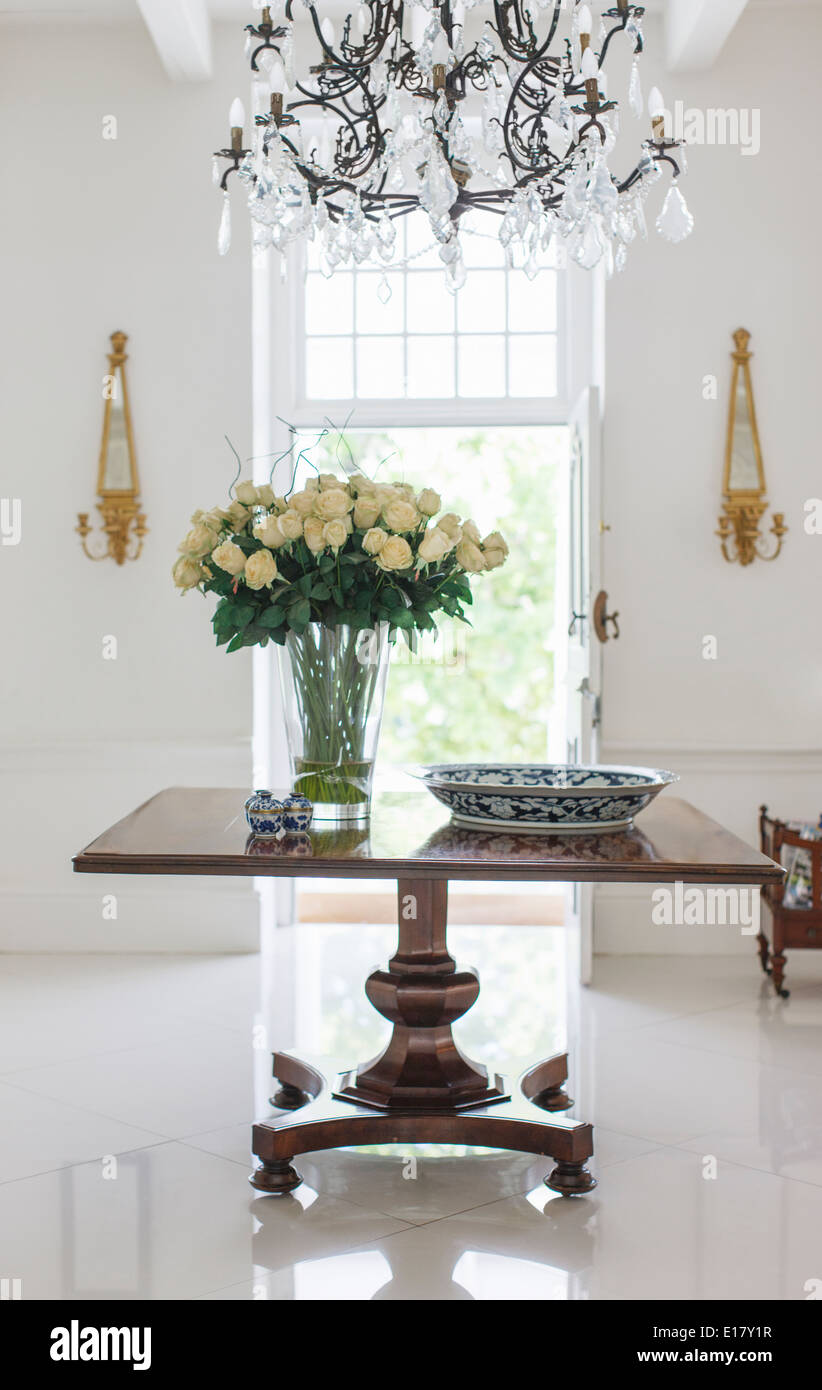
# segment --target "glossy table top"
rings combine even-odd
[[[637,818],[631,830],[601,834],[546,834],[461,828],[450,821],[449,813],[424,790],[386,793],[376,798],[369,822],[344,828],[325,828],[317,822],[307,835],[278,841],[252,840],[244,816],[245,790],[172,787],[161,792],[105,832],[73,859],[76,872],[151,874],[466,879],[605,882],[672,881],[762,884],[781,880],[782,869],[684,800],[662,793]]]

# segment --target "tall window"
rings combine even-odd
[[[530,281],[520,269],[509,269],[493,223],[478,223],[464,235],[467,280],[455,295],[447,290],[441,261],[424,216],[415,214],[397,221],[396,266],[336,270],[330,278],[323,273],[318,252],[309,247],[304,293],[296,295],[296,394],[305,404],[345,402],[359,402],[452,402],[464,417],[478,401],[498,403],[501,419],[506,403],[555,400],[564,388],[562,354],[558,346],[563,326],[563,274],[549,253],[537,277]],[[385,410],[386,424],[391,422],[391,408]]]

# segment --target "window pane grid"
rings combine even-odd
[[[534,281],[502,263],[497,244],[484,248],[488,238],[473,237],[466,283],[455,296],[448,291],[438,256],[405,217],[397,228],[397,257],[405,264],[341,270],[327,279],[312,255],[305,275],[303,352],[306,400],[451,399],[533,399],[557,396],[560,274],[556,262],[544,267]]]

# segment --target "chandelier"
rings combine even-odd
[[[641,119],[644,107],[638,68],[645,8],[622,0],[594,17],[590,5],[573,0],[465,0],[460,4],[415,0],[361,0],[337,25],[309,0],[280,0],[245,29],[257,108],[246,148],[242,102],[232,104],[230,147],[215,152],[214,177],[225,195],[217,247],[223,255],[230,247],[229,175],[235,171],[247,190],[255,249],[284,249],[301,238],[318,241],[324,274],[351,263],[387,265],[398,255],[397,220],[419,209],[426,216],[452,291],[465,281],[461,233],[475,223],[470,214],[497,214],[499,238],[511,263],[515,251],[529,277],[537,273],[542,255],[556,238],[585,269],[605,261],[609,271],[623,268],[630,243],[646,234],[645,203],[650,189],[667,168],[672,177],[656,220],[657,231],[674,243],[689,235],[694,223],[679,189],[681,165],[674,156],[681,143],[667,137],[663,99],[655,87],[649,96],[650,137],[641,142],[638,162],[623,178],[609,169],[620,134],[620,104],[608,98],[604,65],[612,44],[627,43],[632,59],[626,102],[634,117]]]

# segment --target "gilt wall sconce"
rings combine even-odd
[[[116,332],[111,335],[112,351],[108,354],[109,372],[104,379],[104,404],[103,429],[97,478],[98,508],[102,519],[102,529],[87,544],[92,531],[87,512],[78,514],[78,531],[86,555],[94,561],[111,557],[121,566],[126,559],[138,559],[147,530],[145,515],[140,511],[138,475],[125,367],[127,334]]]
[[[718,534],[725,560],[747,566],[756,559],[773,560],[779,555],[787,528],[784,524],[784,513],[774,513],[770,533],[774,540],[768,541],[760,531],[760,523],[768,508],[764,470],[756,417],[750,367],[750,332],[739,328],[734,334],[735,349],[732,354],[733,365],[723,487],[723,513],[720,517]]]

